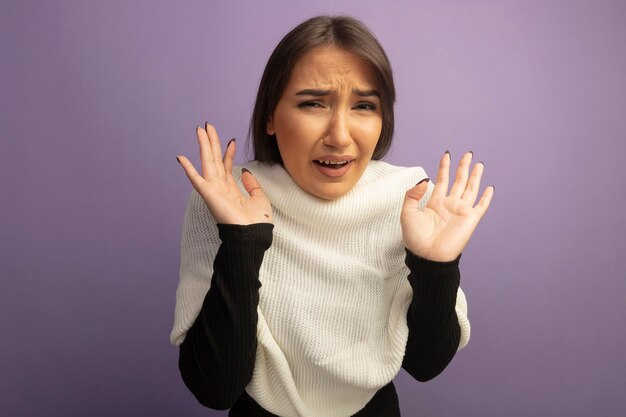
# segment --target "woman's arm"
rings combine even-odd
[[[459,283],[458,261],[462,252],[489,206],[493,197],[494,186],[487,187],[478,200],[478,194],[484,167],[484,163],[476,163],[470,172],[473,156],[473,152],[468,152],[461,158],[452,187],[448,190],[449,183],[450,155],[446,150],[440,161],[436,183],[425,207],[420,209],[419,200],[426,194],[428,179],[422,180],[414,187],[407,191],[401,215],[403,239],[407,252],[406,263],[410,270],[409,280],[413,290],[413,299],[408,312],[409,337],[403,366],[418,380],[423,381],[433,378],[443,370],[452,358],[458,347],[465,344],[469,335],[469,325],[463,311],[456,312],[456,301]],[[461,310],[464,310],[464,300],[460,300]]]
[[[258,276],[264,253],[271,244],[273,227],[270,203],[250,171],[243,170],[241,180],[247,195],[241,191],[232,174],[233,161],[236,147],[234,139],[229,142],[222,159],[220,142],[214,127],[206,122],[204,128],[196,127],[196,133],[200,150],[201,175],[185,156],[176,156],[191,183],[208,208],[209,213],[200,214],[198,210],[188,209],[181,248],[181,283],[177,292],[177,312],[179,316],[173,332],[173,339],[175,343],[184,336],[180,349],[179,366],[184,382],[201,403],[211,408],[228,409],[240,396],[251,377],[255,359],[257,312],[260,284]],[[205,288],[213,259],[213,271],[209,289],[204,299],[198,315],[186,334],[180,334],[194,317],[188,313],[198,308],[198,303],[192,303],[200,288]],[[207,218],[216,221],[221,242],[214,259],[208,256],[216,248],[215,229],[206,224]],[[202,245],[208,239],[212,245]]]
[[[403,364],[403,368],[416,379],[423,382],[432,379],[444,370],[454,356],[459,346],[461,331],[455,309],[460,277],[458,265],[460,256],[455,260],[447,262],[433,262],[420,257],[407,250],[406,263],[410,270],[408,278],[413,290],[413,298],[407,314],[407,322],[409,329],[409,334]]]
[[[184,382],[200,403],[210,408],[223,410],[231,407],[240,396],[251,378],[255,359],[256,345],[257,308],[259,300],[259,271],[265,251],[271,246],[273,224],[262,223],[245,226],[218,224],[219,235],[222,242],[215,258],[211,286],[205,297],[201,310],[180,348],[179,367]]]

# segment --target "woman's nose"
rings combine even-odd
[[[348,117],[342,112],[334,112],[330,119],[327,134],[323,141],[328,146],[339,148],[345,148],[351,144],[352,140],[350,133]]]

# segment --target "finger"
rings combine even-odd
[[[242,167],[242,173],[241,177],[244,187],[250,196],[253,198],[265,197],[265,194],[262,189],[260,185],[256,179],[248,169]]]
[[[213,153],[206,130],[197,125],[196,131],[200,152],[201,165],[202,173],[202,177],[207,180],[216,176],[217,172],[215,165]]]
[[[419,182],[413,187],[406,192],[402,210],[404,212],[410,213],[419,210],[419,202],[426,192],[427,192],[429,179],[425,178]]]
[[[481,217],[483,216],[489,207],[495,190],[495,186],[491,185],[485,189],[481,198],[475,208],[477,210]]]
[[[461,197],[467,186],[469,171],[473,155],[472,151],[465,153],[459,162],[455,179],[450,192],[450,195],[456,197],[461,198]]]
[[[465,201],[469,203],[470,206],[473,206],[476,200],[480,186],[480,181],[483,173],[484,167],[484,162],[480,162],[475,164],[473,168],[466,187],[461,198]]]
[[[424,196],[428,188],[429,178],[425,178],[420,181],[413,187],[407,191],[406,196],[407,197],[413,200],[418,201]]]
[[[223,162],[227,181],[232,184],[235,184],[235,181],[232,175],[232,169],[234,156],[236,152],[236,139],[234,138],[228,142],[226,149]]]
[[[213,162],[216,170],[217,176],[220,178],[224,178],[225,171],[224,166],[222,160],[222,153],[219,138],[216,131],[214,127],[207,122],[205,122],[205,130],[208,136],[209,141],[211,148],[213,158]]]
[[[193,165],[186,157],[182,156],[177,156],[178,161],[183,168],[186,175],[192,184],[194,188],[198,192],[204,183],[204,179],[197,171]]]
[[[442,157],[439,165],[437,177],[432,195],[432,197],[445,197],[447,193],[449,178],[450,154],[447,150]]]

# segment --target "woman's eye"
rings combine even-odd
[[[303,108],[311,108],[322,107],[322,104],[318,102],[314,101],[307,101],[299,104],[298,107]]]
[[[358,103],[354,108],[357,110],[376,110],[376,106],[372,103]]]

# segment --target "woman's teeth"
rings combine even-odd
[[[338,161],[340,162],[335,161],[321,160],[318,160],[314,161],[320,164],[331,168],[338,168],[348,163],[348,161]]]

